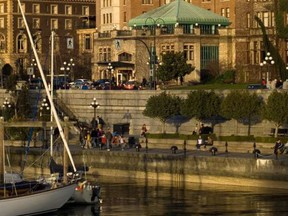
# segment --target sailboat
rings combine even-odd
[[[32,48],[37,64],[45,88],[46,94],[50,103],[53,115],[61,136],[62,140],[71,163],[74,171],[69,177],[65,178],[67,181],[64,183],[59,184],[56,181],[55,184],[50,184],[40,190],[31,190],[25,193],[18,194],[18,193],[8,196],[5,192],[5,187],[2,193],[3,197],[0,198],[0,202],[1,216],[33,215],[51,212],[56,211],[64,205],[70,199],[74,192],[77,185],[77,178],[75,174],[77,171],[62,128],[61,124],[51,97],[49,93],[49,89],[45,77],[33,40],[25,15],[23,11],[22,6],[20,0],[17,0],[29,38]],[[2,137],[1,145],[3,146],[3,150],[1,150],[2,156],[4,159],[5,152],[4,141],[4,137],[1,133],[0,140]],[[4,175],[5,165],[6,164],[2,163],[3,167],[0,168],[2,174],[1,176],[5,178]],[[5,123],[1,122],[0,126],[4,129],[4,124]],[[66,171],[63,172],[66,174]]]

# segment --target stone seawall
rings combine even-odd
[[[76,164],[83,164],[83,159],[89,167],[88,176],[102,176],[139,178],[148,180],[167,181],[177,184],[182,184],[194,182],[205,184],[218,184],[247,186],[288,189],[288,185],[286,183],[288,179],[288,161],[286,156],[281,156],[279,160],[271,159],[256,159],[250,154],[244,154],[236,155],[224,153],[214,156],[204,152],[188,151],[185,156],[183,153],[171,154],[171,151],[149,150],[147,154],[143,149],[138,153],[133,149],[129,149],[124,151],[117,151],[115,150],[110,152],[97,150],[71,151]],[[22,159],[18,152],[13,147],[10,151],[11,164],[14,169],[19,169]],[[37,173],[38,175],[42,174],[46,174],[50,171],[42,166],[36,166],[35,168],[31,167],[26,169],[24,174],[29,175]],[[38,155],[43,153],[38,149],[32,149],[28,156],[27,166]],[[49,154],[43,160],[45,167],[48,163]],[[62,157],[57,157],[56,161],[60,162]]]

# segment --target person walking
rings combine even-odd
[[[106,140],[107,151],[110,151],[111,144],[113,136],[110,130],[110,128],[108,128],[105,134]]]
[[[91,139],[92,147],[94,148],[98,147],[97,146],[98,141],[97,143],[98,136],[98,133],[96,129],[94,127],[91,132]]]
[[[280,140],[278,139],[275,144],[274,147],[274,154],[276,158],[277,159],[278,159],[278,155],[280,150],[281,145],[282,145]]]
[[[85,141],[86,141],[85,144],[85,149],[90,149],[91,147],[91,134],[89,130],[88,130],[86,134]]]

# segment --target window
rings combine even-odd
[[[268,12],[264,12],[263,15],[263,23],[265,27],[269,27],[269,13]]]
[[[72,28],[72,20],[70,19],[65,19],[65,29],[67,30],[71,30]]]
[[[72,6],[70,5],[65,5],[65,14],[68,15],[72,15]]]
[[[127,13],[125,11],[123,14],[123,21],[126,22],[127,22]]]
[[[200,68],[203,69],[207,69],[207,66],[212,62],[219,63],[219,47],[217,46],[201,46],[201,50],[200,57],[201,55],[200,64],[201,64]]]
[[[99,55],[99,61],[106,62],[112,61],[111,60],[111,48],[109,47],[102,47],[100,48],[99,49],[99,53],[98,51]]]
[[[84,44],[85,50],[91,50],[91,36],[88,34],[87,33],[84,37]]]
[[[89,7],[87,6],[82,6],[82,15],[89,16]]]
[[[142,4],[153,4],[153,0],[142,0]]]
[[[1,3],[0,6],[0,14],[3,14],[4,12],[4,3]]]
[[[25,51],[25,39],[23,35],[19,35],[17,41],[17,47],[18,53],[24,53]]]
[[[5,51],[5,38],[3,34],[0,34],[0,51],[3,52]]]
[[[51,19],[51,29],[58,29],[58,19]]]
[[[25,28],[24,22],[22,18],[18,18],[18,28],[22,28],[21,29]]]
[[[0,18],[0,27],[1,29],[5,28],[5,25],[4,18]]]
[[[225,17],[225,9],[223,8],[221,8],[221,16],[224,17]]]
[[[23,3],[21,3],[21,6],[24,13],[25,11],[25,4]],[[17,6],[18,10],[18,13],[22,12],[20,10],[20,8],[17,3],[18,8]]]
[[[40,19],[38,18],[33,18],[33,29],[40,29]]]
[[[58,14],[58,5],[51,5],[50,10],[52,15],[53,14]]]
[[[249,28],[251,27],[251,14],[249,13],[247,13],[246,18],[247,16],[247,20],[246,27]]]
[[[286,64],[288,64],[288,40],[286,40],[286,48],[285,46],[286,50]]]
[[[226,8],[226,17],[229,18],[230,18],[230,8]]]
[[[161,46],[161,53],[164,54],[168,52],[170,52],[174,53],[174,44],[165,44]]]
[[[188,60],[194,60],[194,46],[190,44],[184,44],[183,50],[185,59]]]
[[[40,12],[40,5],[38,4],[33,4],[32,6],[32,10],[34,14],[39,14]]]

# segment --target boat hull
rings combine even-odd
[[[85,181],[82,185],[78,185],[75,190],[70,200],[70,202],[74,203],[83,204],[94,204],[99,203],[101,202],[100,193],[101,188],[99,186],[91,185]]]
[[[70,199],[74,192],[77,184],[72,184],[66,186],[60,187],[53,189],[45,190],[26,195],[10,197],[0,199],[1,216],[8,216],[29,215],[34,215],[56,211],[60,208]]]

